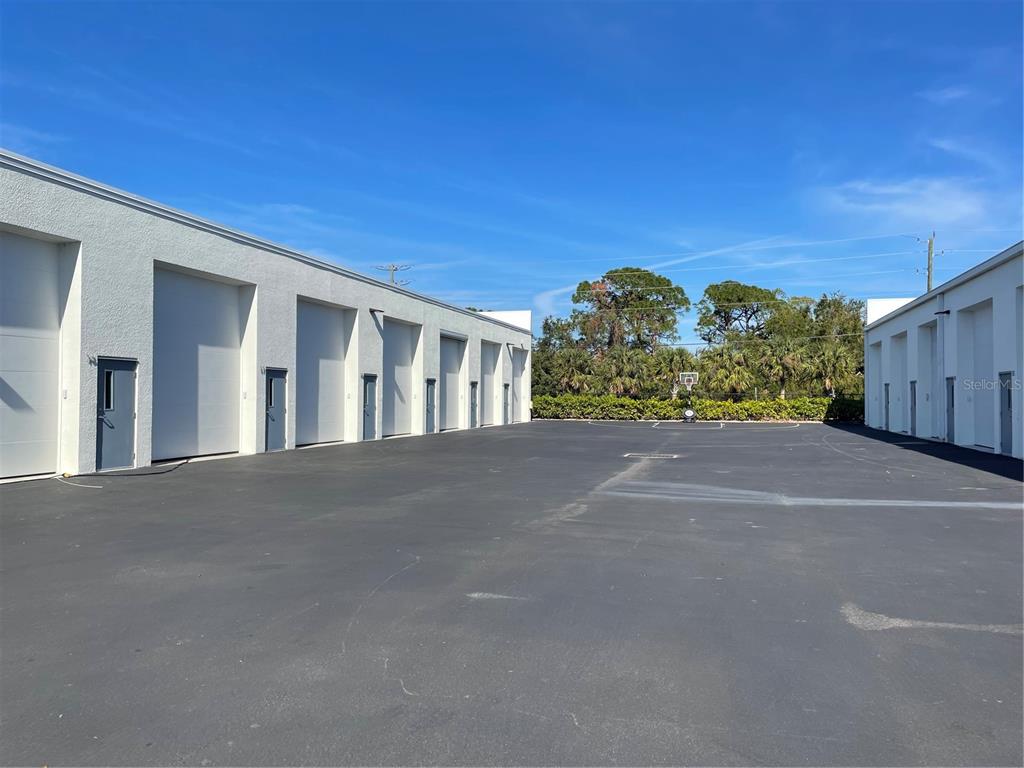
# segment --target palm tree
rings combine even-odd
[[[754,382],[753,372],[748,362],[746,352],[737,344],[726,343],[701,354],[699,361],[701,370],[700,387],[704,392],[728,395],[732,399],[737,399],[739,395],[749,390]]]
[[[687,370],[692,370],[694,365],[692,355],[685,349],[662,347],[648,358],[648,378],[658,385],[658,390],[661,397],[667,390],[672,400],[678,399],[680,384],[680,375]]]
[[[815,373],[815,377],[819,379],[830,396],[835,399],[837,384],[847,380],[853,374],[856,363],[849,347],[836,339],[830,339],[823,342],[811,363]]]
[[[599,364],[599,375],[607,386],[609,392],[614,395],[636,397],[640,394],[645,382],[645,370],[646,354],[641,350],[622,347],[614,347],[601,360]]]
[[[805,355],[805,348],[793,340],[782,338],[777,340],[773,340],[759,346],[759,355],[758,365],[764,377],[770,382],[779,386],[781,400],[785,399],[787,386],[799,380],[806,370]]]
[[[585,350],[573,347],[559,350],[555,353],[554,361],[552,366],[554,378],[560,391],[578,394],[590,390],[593,379],[593,360],[590,354]]]

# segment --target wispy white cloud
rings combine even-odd
[[[397,211],[404,216],[453,226],[519,240],[525,240],[574,251],[609,253],[615,251],[604,242],[580,240],[566,237],[553,233],[529,229],[486,217],[429,203],[373,194],[353,189],[336,189],[335,193],[341,194],[361,202]]]
[[[755,252],[774,250],[787,250],[818,246],[824,246],[874,240],[888,239],[902,235],[898,233],[889,233],[817,240],[801,239],[783,235],[777,235],[727,246],[685,254],[665,254],[648,258],[666,259],[647,266],[646,269],[657,269],[670,272],[688,270],[666,269],[675,265],[699,260],[714,256],[724,256],[743,257]],[[716,265],[707,269],[719,269],[721,265]]]
[[[902,237],[900,233],[886,233],[827,239],[810,239],[781,235],[757,239],[665,259],[645,267],[662,273],[739,272],[786,269],[791,268],[797,270],[804,265],[820,265],[827,262],[836,262],[890,259],[909,255],[912,251],[904,250],[866,253],[820,258],[806,258],[802,253],[802,249],[890,239]],[[578,283],[571,284],[541,292],[534,296],[534,305],[541,318],[556,313],[568,306],[567,297],[577,287]],[[714,264],[682,267],[678,266],[712,256],[728,256],[734,260],[726,265],[717,258]],[[767,259],[755,255],[774,250],[784,250],[789,252],[783,256]]]
[[[415,269],[420,272],[425,271],[441,271],[450,269],[455,267],[464,266],[477,263],[477,259],[461,258],[459,259],[452,259],[443,261],[427,262],[419,262],[415,264]]]
[[[533,303],[538,312],[540,317],[543,318],[557,313],[557,309],[556,305],[559,299],[567,296],[576,289],[578,282],[573,284],[541,292],[534,296]]]
[[[315,258],[325,261],[337,264],[341,264],[344,260],[343,257],[336,252],[315,247],[308,247],[304,249],[304,253]]]
[[[862,260],[885,259],[909,255],[914,251],[901,250],[863,254],[858,254],[836,257],[814,258],[805,258],[799,254],[768,260],[754,261],[724,266],[720,264],[708,266],[663,270],[667,273],[710,271],[736,271],[765,270],[813,264]]]
[[[342,213],[318,209],[301,203],[289,202],[251,203],[213,198],[176,201],[178,206],[209,219],[290,246],[310,255],[374,276],[376,266],[391,260],[412,264],[415,270],[409,275],[432,274],[473,264],[487,263],[492,273],[508,272],[505,263],[494,259],[495,254],[485,254],[458,243],[430,240],[371,231],[361,227],[356,220]]]
[[[927,139],[929,146],[951,155],[962,158],[992,171],[1003,171],[1003,166],[998,160],[995,155],[982,146],[977,142],[966,139],[960,139],[949,137],[940,137]]]
[[[898,227],[910,232],[940,227],[981,225],[990,221],[998,206],[994,199],[994,191],[985,189],[974,180],[952,177],[916,177],[898,180],[857,179],[817,190],[819,204],[827,211],[857,220],[883,224],[888,227]]]
[[[958,85],[953,85],[949,86],[918,91],[917,96],[937,105],[943,105],[958,101],[967,98],[972,95],[972,90],[966,86]]]
[[[352,218],[339,214],[325,212],[303,204],[287,202],[246,203],[215,198],[201,202],[186,203],[183,207],[196,211],[202,216],[264,237],[283,238],[285,242],[296,244],[333,235],[354,223]],[[312,247],[324,247],[320,244]]]
[[[707,258],[718,255],[723,255],[738,252],[774,241],[776,237],[758,239],[684,255],[674,255],[670,258],[664,258],[656,263],[648,265],[646,269],[660,269]],[[534,296],[534,306],[542,318],[556,313],[559,300],[565,297],[577,288],[578,282],[573,284],[540,292]]]
[[[113,120],[118,120],[177,135],[182,138],[220,148],[233,150],[251,156],[257,153],[245,143],[228,137],[229,128],[215,120],[212,115],[200,115],[168,108],[168,98],[157,98],[154,88],[135,88],[123,83],[111,87],[117,80],[90,68],[82,68],[77,74],[88,78],[89,82],[80,83],[57,82],[5,71],[0,83],[3,87],[22,89],[50,99],[72,103]]]
[[[748,250],[776,241],[778,237],[762,238],[745,242],[721,247],[662,261],[649,265],[649,269],[658,269],[679,264],[700,260],[710,257]]]
[[[44,155],[55,146],[69,141],[67,137],[34,129],[26,126],[14,124],[7,122],[0,122],[0,145],[20,154],[36,156]]]
[[[484,307],[490,309],[522,309],[525,303],[520,292],[501,290],[497,291],[468,289],[462,290],[453,290],[449,288],[442,288],[430,292],[430,296],[455,305],[466,306]]]

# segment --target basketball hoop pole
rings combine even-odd
[[[682,372],[680,375],[680,382],[686,387],[687,393],[687,408],[692,409],[692,387],[698,382],[699,376],[697,372]]]

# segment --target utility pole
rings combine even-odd
[[[930,292],[933,286],[933,272],[934,250],[935,232],[933,231],[927,242],[928,247],[927,256],[927,291]]]
[[[378,271],[385,271],[389,273],[389,282],[393,285],[404,285],[408,284],[409,280],[396,280],[396,272],[406,271],[412,268],[412,265],[391,263],[388,264],[375,267]]]

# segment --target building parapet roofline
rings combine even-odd
[[[1024,239],[1010,246],[984,261],[945,282],[926,293],[921,295],[865,326],[865,333],[890,320],[964,283],[998,267],[1011,260],[1024,254]]]
[[[0,147],[0,167],[5,168],[60,185],[228,239],[238,243],[270,252],[380,288],[384,289],[520,333],[529,333],[532,340],[532,332],[522,328],[410,290],[401,286],[394,285],[322,260],[288,247],[206,219],[44,163]]]

